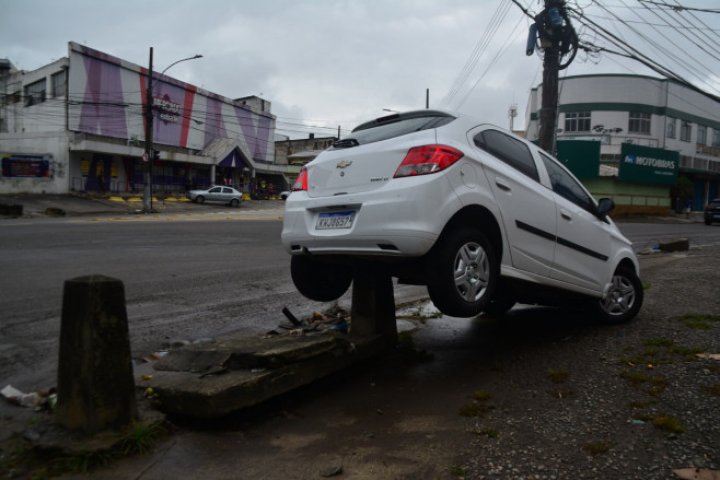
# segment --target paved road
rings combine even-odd
[[[266,332],[286,320],[280,311],[286,305],[299,317],[327,306],[307,300],[296,292],[289,275],[289,258],[280,245],[281,210],[276,207],[254,211],[211,207],[205,213],[185,212],[161,216],[96,216],[62,219],[5,220],[0,223],[0,268],[3,274],[0,280],[0,387],[11,384],[26,391],[51,386],[54,380],[62,301],[63,282],[67,279],[90,274],[101,274],[121,279],[125,285],[133,355],[140,356],[159,349],[167,342],[213,337],[231,331]],[[395,292],[398,303],[419,297],[419,287],[401,286]],[[349,307],[348,295],[341,302]]]
[[[133,215],[96,215],[59,219],[46,218],[3,220],[0,224],[0,267],[3,273],[0,283],[0,385],[12,384],[26,391],[44,387],[53,382],[64,280],[86,274],[102,274],[121,279],[125,283],[133,353],[138,356],[156,350],[169,341],[217,336],[229,331],[242,330],[261,332],[273,328],[282,320],[281,310],[286,304],[298,315],[305,315],[323,306],[301,298],[290,281],[288,257],[279,244],[283,203],[269,202],[239,209],[222,207],[196,208],[155,216]],[[693,245],[720,244],[720,226],[707,227],[701,224],[620,224],[640,251],[662,239],[689,237]],[[395,291],[398,303],[424,295],[424,288],[403,286]]]

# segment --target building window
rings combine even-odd
[[[713,128],[712,146],[716,146],[716,147],[720,146],[720,129],[716,128]]]
[[[698,125],[697,132],[697,144],[702,145],[706,145],[707,143],[707,127],[703,125]]]
[[[25,97],[25,106],[31,106],[40,103],[44,102],[46,99],[46,81],[43,77],[43,79],[28,85],[24,87]]]
[[[591,117],[590,112],[576,112],[572,113],[565,113],[565,132],[585,132],[590,131]]]
[[[61,97],[65,96],[66,87],[67,83],[67,74],[65,70],[52,75],[51,79],[52,85],[52,94],[53,98]]]
[[[691,140],[692,125],[689,121],[682,120],[681,122],[680,133],[680,140],[683,141],[690,142]]]
[[[651,117],[650,113],[630,112],[629,117],[629,121],[628,132],[631,133],[650,134]]]
[[[666,132],[666,137],[668,138],[675,139],[676,137],[676,119],[671,117],[667,117]]]

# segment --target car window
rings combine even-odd
[[[504,133],[496,130],[486,130],[474,136],[474,143],[480,148],[492,154],[504,162],[533,179],[539,181],[537,169],[531,152],[527,146],[523,142]]]
[[[442,126],[452,122],[456,118],[446,113],[428,110],[420,112],[411,112],[383,117],[360,125],[353,130],[349,136],[332,144],[334,149],[347,148],[394,138],[411,133]]]
[[[541,157],[549,175],[553,191],[559,195],[591,213],[595,214],[596,210],[594,202],[588,195],[582,187],[559,163],[542,153],[539,153]]]
[[[222,187],[214,187],[209,190],[209,193],[220,193],[222,189],[220,188]]]
[[[233,193],[233,189],[227,187],[223,187],[223,193],[231,194]]]

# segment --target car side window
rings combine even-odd
[[[539,181],[539,175],[530,149],[521,141],[499,131],[495,130],[485,130],[474,137],[474,142],[476,146],[492,154],[504,162],[528,176],[536,181]]]
[[[595,214],[596,209],[593,201],[587,194],[580,184],[570,175],[554,160],[540,152],[541,157],[549,175],[553,191],[559,195],[591,213]]]
[[[222,191],[221,187],[214,187],[209,190],[209,193],[220,193]]]
[[[233,193],[232,189],[227,187],[223,187],[222,193],[232,194]]]

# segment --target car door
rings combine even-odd
[[[208,201],[214,201],[212,202],[221,201],[222,199],[221,195],[222,189],[222,187],[217,186],[219,187],[214,187],[208,190]]]
[[[596,216],[596,205],[591,196],[574,176],[570,173],[557,161],[542,152],[538,152],[550,179],[557,206],[557,245],[555,253],[555,261],[551,274],[555,279],[600,292],[607,277],[608,263],[611,245],[610,224]]]
[[[555,203],[549,190],[539,182],[539,174],[535,159],[526,143],[519,139],[499,130],[485,128],[478,132],[472,132],[474,144],[489,155],[483,155],[482,165],[499,207],[510,250],[510,259],[514,268],[548,277],[554,258],[556,227],[556,218]]]

